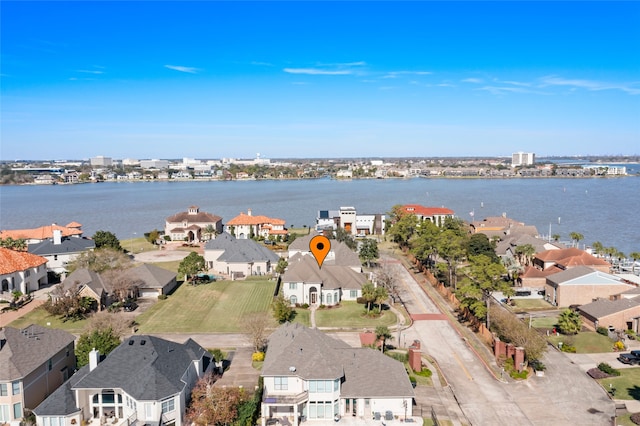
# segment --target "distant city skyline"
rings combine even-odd
[[[584,155],[640,155],[640,3],[636,2],[239,2],[7,2],[1,4],[0,160],[81,159],[101,155],[114,158],[253,158],[259,152],[263,158],[508,157],[517,152],[535,152],[536,157]]]

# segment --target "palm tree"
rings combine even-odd
[[[571,240],[575,241],[575,246],[579,248],[579,242],[584,239],[584,237],[581,233],[575,232],[571,232],[569,235],[571,239]]]
[[[633,259],[632,269],[632,273],[636,274],[635,273],[635,264],[640,258],[640,252],[633,252],[628,256],[632,259]]]
[[[558,242],[560,240],[561,236],[560,234],[554,234],[553,233],[552,238],[554,241],[554,242]]]
[[[215,227],[211,224],[209,224],[204,228],[204,232],[206,236],[207,235],[209,240],[212,239],[212,236],[216,235],[216,231]]]
[[[515,252],[518,257],[519,262],[525,266],[531,264],[532,257],[535,253],[535,248],[530,244],[524,244],[516,247]]]
[[[392,340],[393,338],[387,326],[377,326],[375,330],[376,338],[377,341],[382,341],[381,346],[381,352],[384,352],[385,344],[386,340]]]
[[[603,244],[601,242],[597,241],[592,243],[592,247],[593,251],[596,255],[600,255],[603,252],[604,248]]]
[[[580,331],[582,323],[582,319],[580,315],[576,311],[569,309],[564,309],[558,318],[558,327],[561,332],[566,335],[576,334]]]

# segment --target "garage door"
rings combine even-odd
[[[157,289],[141,289],[140,292],[140,296],[138,297],[145,298],[157,298],[159,294]]]

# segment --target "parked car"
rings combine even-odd
[[[131,312],[135,310],[138,306],[136,302],[132,301],[126,301],[123,307],[125,312]]]
[[[624,353],[620,355],[619,354],[618,360],[623,363],[625,364],[634,365],[640,364],[640,357],[639,357],[632,353]],[[638,353],[636,354],[640,354],[640,351],[632,351]]]

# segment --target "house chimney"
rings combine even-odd
[[[99,351],[94,348],[93,349],[89,354],[89,363],[90,371],[93,371],[97,366],[99,362],[99,359],[100,355]]]
[[[55,230],[53,230],[53,241],[54,245],[60,245],[62,240],[62,231],[57,229]]]
[[[251,209],[248,209],[247,211],[247,215],[250,216],[252,215],[252,213]]]

